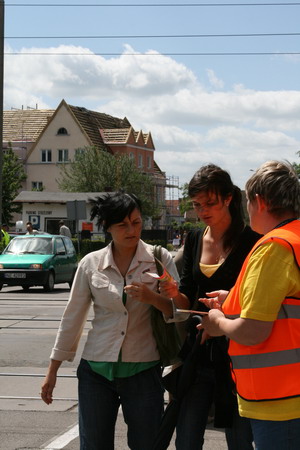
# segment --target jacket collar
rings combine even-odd
[[[149,262],[149,263],[153,262],[154,258],[153,254],[152,247],[140,239],[137,248],[136,252],[131,262],[129,270],[130,271],[134,269],[142,262]],[[106,248],[101,251],[99,261],[98,270],[102,271],[109,267],[117,268],[114,261],[112,249],[112,242],[110,242]]]

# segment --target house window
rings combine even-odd
[[[85,150],[84,148],[78,148],[76,149],[75,150],[75,159],[81,156],[81,154],[82,156]]]
[[[43,191],[43,182],[41,181],[34,181],[30,184],[32,184],[32,190],[35,191]]]
[[[129,155],[130,160],[134,160],[135,159],[134,154],[133,152],[130,152]]]
[[[41,150],[41,161],[44,163],[48,163],[52,161],[52,151],[48,149],[44,149],[46,150]]]
[[[138,167],[141,168],[143,167],[143,157],[140,153],[138,156]]]
[[[67,129],[63,127],[62,127],[58,129],[57,134],[58,135],[68,135]]]
[[[152,164],[151,157],[149,156],[147,156],[147,168],[150,169],[152,168]]]
[[[59,149],[58,152],[58,162],[60,163],[67,162],[69,160],[68,155],[68,149]]]

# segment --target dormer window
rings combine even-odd
[[[58,129],[57,134],[58,135],[68,135],[67,129],[63,127],[62,127]]]

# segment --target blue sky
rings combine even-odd
[[[181,184],[188,181],[198,167],[211,161],[229,170],[234,180],[242,189],[252,170],[268,159],[286,159],[299,162],[296,153],[300,148],[300,55],[166,55],[172,53],[300,53],[300,2],[277,2],[226,1],[134,0],[61,0],[5,0],[5,52],[19,54],[5,56],[4,108],[37,106],[41,108],[55,108],[63,97],[69,103],[121,117],[126,116],[136,130],[151,131],[156,148],[155,158],[162,170],[171,176],[178,176]],[[25,55],[29,52],[52,53],[56,55]],[[182,35],[201,35],[204,37],[182,37]],[[73,6],[45,6],[46,4],[67,5]],[[85,39],[84,36],[107,36]],[[176,37],[142,37],[140,36],[168,36]],[[241,36],[253,33],[261,36]],[[124,36],[121,38],[107,38],[109,36]],[[60,36],[54,39],[45,37]]]

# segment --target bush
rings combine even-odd
[[[107,246],[108,242],[105,242],[101,240],[96,240],[94,241],[87,239],[80,240],[80,245],[79,243],[80,250],[78,253],[78,240],[76,239],[72,239],[72,241],[76,250],[76,252],[78,256],[78,261],[82,258],[87,254],[91,252],[96,251],[103,248]],[[161,245],[162,247],[166,247],[165,242],[164,240],[147,240],[145,242],[151,245]],[[166,244],[168,245],[166,246],[170,245],[172,244]]]
[[[72,239],[72,241],[76,250],[77,255],[79,260],[85,256],[87,254],[91,252],[96,251],[102,248],[106,247],[107,243],[101,240],[96,240],[94,241],[87,239],[80,240],[79,249],[80,250],[78,253],[78,240],[76,239]]]
[[[166,242],[164,240],[160,240],[156,239],[158,240],[144,240],[144,242],[148,243],[146,244],[155,245],[159,245],[165,248],[166,248]]]

